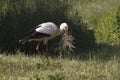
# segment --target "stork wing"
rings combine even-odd
[[[50,22],[46,22],[48,23],[43,23],[37,26],[40,26],[34,30],[36,31],[36,32],[48,34],[52,34],[53,31],[57,29],[57,27],[54,23]]]

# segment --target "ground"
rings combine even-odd
[[[108,58],[103,57],[92,56],[92,52],[87,55],[89,56],[85,59],[84,59],[81,57],[65,58],[60,57],[54,58],[48,57],[48,60],[46,57],[39,55],[24,55],[24,53],[18,52],[17,51],[15,55],[10,54],[8,55],[4,54],[6,53],[1,53],[0,56],[0,76],[1,80],[120,80],[120,57],[119,55],[115,55],[111,56]],[[98,55],[100,56],[100,54]],[[102,59],[104,58],[104,60]]]

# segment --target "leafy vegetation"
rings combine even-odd
[[[116,11],[115,11],[111,13],[110,14],[110,15],[106,17],[105,17],[103,21],[100,22],[102,23],[98,26],[102,26],[96,29],[98,30],[96,30],[98,34],[99,35],[95,35],[99,37],[97,38],[98,42],[100,42],[110,44],[116,44],[114,43],[119,44],[119,38],[120,32],[119,28],[120,26],[118,25],[117,24]]]
[[[33,47],[35,43],[33,43],[33,46],[30,46],[30,44],[27,44],[23,46],[22,45],[18,43],[18,41],[26,32],[27,31],[37,25],[43,22],[49,21],[53,21],[55,23],[59,26],[61,22],[66,22],[69,24],[71,33],[75,38],[75,46],[77,51],[78,49],[81,51],[92,49],[95,47],[96,47],[96,43],[103,44],[103,43],[108,44],[119,44],[119,13],[119,4],[120,6],[119,0],[72,0],[51,0],[47,1],[43,0],[17,0],[1,0],[0,3],[0,28],[1,26],[0,33],[0,38],[1,36],[0,43],[0,49],[2,50],[15,51],[19,49],[23,51],[27,51],[31,49],[30,53],[31,52],[35,52],[33,51]],[[105,28],[107,30],[102,30]],[[110,31],[106,31],[109,30],[110,28]],[[10,33],[8,34],[5,33]]]

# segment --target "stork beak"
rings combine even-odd
[[[67,30],[65,30],[65,34],[68,35],[69,35],[69,31]]]

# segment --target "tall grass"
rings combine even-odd
[[[109,15],[110,12],[115,10],[120,6],[120,2],[117,0],[76,0],[72,2],[72,8],[70,13],[71,15],[75,15],[74,12],[77,12],[79,17],[80,15],[83,19],[86,24],[87,22],[90,28],[92,27],[93,29],[97,28],[97,24],[98,24],[100,20],[108,15]],[[98,27],[100,27],[99,25]]]
[[[72,17],[73,21],[75,21],[79,16],[79,20],[81,16],[83,22],[87,24],[87,29],[89,29],[95,31],[94,33],[95,37],[95,42],[98,43],[113,44],[117,44],[115,43],[120,41],[119,40],[119,38],[117,39],[118,41],[114,41],[116,40],[114,37],[119,35],[119,32],[116,33],[118,34],[112,35],[115,33],[111,31],[115,29],[113,28],[117,26],[115,22],[116,21],[110,21],[112,22],[106,21],[104,20],[106,16],[107,18],[110,14],[110,13],[115,12],[117,11],[115,10],[119,10],[120,5],[120,1],[116,0],[76,0],[74,1],[73,1],[71,5],[72,5],[72,8],[68,11],[69,16],[68,18]],[[98,30],[98,29],[103,27],[102,24],[103,24],[103,20],[106,25],[107,23],[106,27],[105,26],[104,24],[104,29],[105,28],[107,28],[108,26],[108,29],[110,28],[109,25],[113,25],[113,26],[112,30],[109,30],[111,32],[107,34],[106,32],[108,31],[103,32],[103,30],[101,29],[99,30],[104,33],[100,33]],[[111,18],[115,19],[114,18],[116,19],[116,16],[120,14],[119,12],[118,14]],[[81,22],[77,20],[78,24],[79,23]],[[104,36],[107,35],[110,34],[109,36]],[[111,41],[108,42],[106,41],[109,40]],[[111,39],[108,37],[111,36]],[[104,38],[107,39],[107,40],[104,40]],[[114,13],[112,14],[113,16],[114,14]],[[101,35],[98,35],[99,34]]]
[[[13,0],[1,0],[0,3],[0,28],[1,26],[0,33],[0,38],[1,36],[0,43],[0,49],[3,50],[14,51],[18,49],[18,48],[23,50],[24,48],[24,51],[29,49],[33,50],[33,49],[29,44],[23,48],[18,42],[18,41],[26,32],[27,31],[37,25],[43,22],[51,21],[55,23],[59,26],[61,22],[67,22],[70,28],[70,32],[72,33],[75,38],[75,46],[80,49],[86,49],[93,48],[96,44],[94,43],[99,43],[100,41],[104,43],[104,41],[102,38],[107,37],[105,36],[103,37],[98,40],[99,36],[95,36],[100,33],[96,30],[101,27],[102,21],[104,21],[105,17],[109,16],[110,13],[115,11],[119,7],[120,3],[120,1],[118,0],[56,0],[48,0],[50,1],[42,0],[19,0],[21,1]],[[119,14],[119,10],[117,14],[116,16],[120,15]],[[103,32],[102,35],[104,35]],[[119,24],[119,19],[118,22]],[[8,33],[10,34],[5,34]],[[9,47],[8,45],[9,43]]]
[[[109,49],[107,49],[107,48],[102,51],[85,53],[84,52],[84,56],[75,56],[75,55],[71,58],[68,57],[64,59],[62,58],[54,58],[48,57],[48,59],[43,56],[37,55],[30,56],[24,55],[25,54],[18,51],[17,53],[16,51],[16,55],[5,55],[6,53],[0,55],[0,76],[1,80],[39,80],[119,80],[120,78],[120,57],[119,52],[120,54],[120,52],[114,51],[110,53],[109,54]]]

